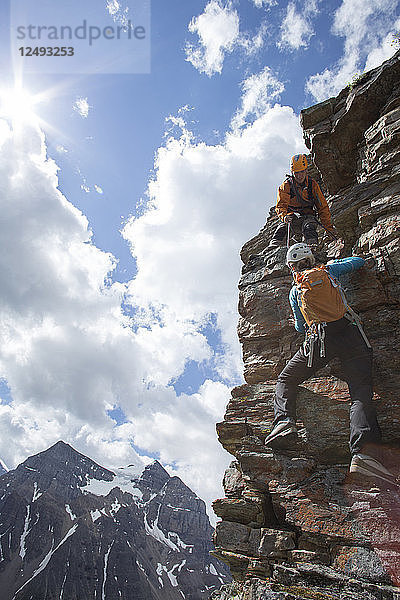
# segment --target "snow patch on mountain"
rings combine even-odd
[[[72,511],[69,505],[70,504],[65,504],[65,509],[67,513],[70,517],[72,521],[76,519],[76,516]]]
[[[193,549],[193,545],[186,544],[180,539],[179,535],[175,532],[168,532],[167,537],[164,532],[159,528],[158,524],[161,507],[160,504],[157,514],[156,518],[151,526],[147,520],[147,516],[148,515],[144,514],[144,523],[146,534],[151,536],[158,541],[164,544],[175,552],[179,552],[180,548],[184,550],[188,548],[190,554]]]
[[[185,559],[180,563],[175,564],[170,570],[165,566],[158,562],[156,571],[159,577],[159,581],[162,588],[163,587],[162,574],[164,572],[166,573],[169,579],[172,586],[177,588],[178,584],[177,577],[174,573],[175,569],[177,569],[178,574],[186,563]]]
[[[68,530],[66,534],[56,547],[54,549],[54,537],[53,540],[52,547],[33,574],[16,592],[14,596],[13,600],[21,590],[41,572],[45,569],[50,560],[53,555],[72,534],[77,530],[78,524],[76,524]]]
[[[90,511],[92,520],[94,522],[99,518],[101,517],[101,512],[97,509],[93,511]]]
[[[144,515],[144,523],[146,534],[151,536],[158,541],[164,544],[168,547],[177,552],[179,552],[178,546],[165,536],[164,532],[158,527],[158,522],[160,510],[161,507],[159,507],[156,519],[151,526],[148,522],[146,513]]]
[[[25,519],[24,523],[24,527],[20,540],[20,549],[19,553],[22,560],[24,559],[26,552],[25,540],[30,531],[29,527],[30,521],[30,505],[28,505]]]
[[[38,489],[38,485],[36,481],[34,484],[34,487],[32,499],[32,503],[34,503],[41,495],[42,497],[42,492]]]
[[[103,578],[102,591],[102,600],[106,600],[105,590],[107,579],[107,573],[108,561],[111,550],[114,543],[114,539],[109,546],[104,558]]]
[[[142,498],[142,492],[134,485],[141,473],[137,471],[137,467],[131,465],[127,467],[122,467],[113,471],[115,478],[111,481],[100,480],[95,478],[88,478],[87,485],[81,487],[82,493],[90,493],[97,496],[107,496],[114,488],[118,487],[121,491],[129,493],[134,497],[140,499]]]

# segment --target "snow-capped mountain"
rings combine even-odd
[[[174,600],[178,599],[199,600],[208,598],[211,592],[231,580],[226,566],[210,555],[212,531],[203,502],[177,477],[171,477],[157,461],[147,466],[141,474],[132,466],[113,472],[100,466],[62,441],[45,451],[30,458],[13,470],[0,477],[0,580],[1,600],[78,600],[91,598],[105,600]]]

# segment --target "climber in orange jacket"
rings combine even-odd
[[[291,176],[288,176],[278,190],[276,212],[282,223],[278,226],[270,243],[270,247],[284,246],[287,240],[287,235],[289,226],[295,233],[301,233],[305,243],[311,246],[318,245],[318,235],[316,230],[317,222],[315,214],[317,212],[320,223],[327,231],[333,234],[333,228],[330,211],[325,198],[317,182],[310,177],[307,172],[308,165],[306,156],[302,153],[291,158]]]

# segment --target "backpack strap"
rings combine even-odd
[[[362,326],[361,320],[358,314],[349,306],[347,307],[348,311],[344,316],[351,322],[356,325],[360,332],[368,348],[371,349],[372,347],[368,339]]]
[[[361,320],[358,314],[352,309],[348,303],[342,287],[339,281],[333,276],[329,272],[329,271],[325,264],[323,267],[325,269],[328,276],[333,286],[336,287],[341,295],[343,301],[346,308],[346,312],[344,316],[346,318],[351,322],[356,325],[360,332],[368,348],[372,348],[370,343],[366,335],[362,326]]]
[[[314,196],[312,186],[313,188],[313,179],[308,175],[308,183],[307,190],[308,200],[305,200],[299,192],[298,188],[293,176],[287,175],[286,181],[288,181],[290,188],[290,198],[296,198],[299,205],[303,208],[315,208],[313,207],[320,204],[319,199]]]
[[[321,203],[319,198],[317,197],[319,196],[314,195],[313,188],[313,184],[314,180],[309,176],[308,177],[308,196],[309,200],[311,198],[313,202],[313,205],[317,206],[321,206]]]

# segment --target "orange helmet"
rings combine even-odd
[[[299,172],[304,170],[307,169],[308,165],[306,155],[302,154],[297,154],[299,155],[294,155],[291,159],[291,168],[292,172]]]

